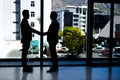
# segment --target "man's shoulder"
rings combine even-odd
[[[56,20],[55,19],[54,24],[58,24],[60,23]]]
[[[21,25],[25,25],[28,24],[28,21],[24,19],[21,21]]]
[[[21,23],[27,23],[28,21],[26,19],[22,19]]]

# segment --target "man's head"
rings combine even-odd
[[[50,19],[53,20],[57,18],[57,13],[54,11],[52,11],[50,15]]]
[[[23,10],[22,14],[24,19],[29,19],[29,10]]]

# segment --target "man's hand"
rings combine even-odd
[[[41,31],[40,33],[39,31],[38,35],[42,35]]]

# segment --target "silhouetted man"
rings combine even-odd
[[[32,68],[27,65],[27,56],[30,45],[30,41],[32,40],[32,32],[35,33],[40,34],[40,32],[30,27],[29,22],[28,24],[29,15],[29,11],[27,10],[23,10],[22,14],[23,16],[23,18],[21,24],[21,36],[22,34],[21,42],[23,46],[22,53],[22,60],[23,72],[32,72]]]
[[[49,44],[50,53],[52,61],[52,67],[46,72],[53,72],[58,71],[58,62],[56,50],[56,45],[58,42],[58,37],[59,25],[58,21],[56,20],[57,16],[57,13],[54,11],[52,11],[50,15],[51,23],[49,27],[48,32],[43,33],[43,35],[47,35],[47,40]]]

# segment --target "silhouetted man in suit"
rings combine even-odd
[[[30,27],[29,22],[28,24],[29,15],[29,11],[27,10],[23,10],[22,14],[23,16],[23,18],[21,24],[21,33],[22,39],[21,37],[21,42],[23,46],[22,53],[22,60],[23,72],[32,72],[32,68],[27,65],[27,56],[30,45],[30,41],[32,40],[32,32],[40,35],[40,32]]]
[[[43,35],[47,35],[47,40],[49,45],[50,53],[52,61],[52,68],[51,66],[50,70],[46,71],[49,72],[53,72],[58,71],[58,62],[56,50],[56,45],[58,42],[58,38],[59,24],[57,20],[56,21],[57,15],[58,14],[54,11],[52,11],[50,15],[51,23],[49,27],[48,32],[43,33]]]

